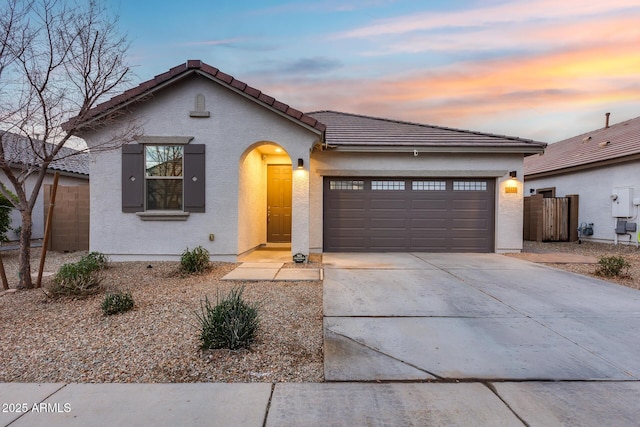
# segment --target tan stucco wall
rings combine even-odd
[[[492,177],[496,179],[495,242],[495,252],[517,252],[522,249],[523,203],[522,176],[523,154],[433,153],[420,153],[415,157],[413,152],[395,153],[374,153],[360,152],[354,153],[325,151],[313,153],[311,166],[310,195],[310,209],[312,213],[310,227],[310,247],[312,252],[322,252],[323,173],[327,176],[338,174],[360,176],[422,176],[445,177],[457,176],[464,177]],[[504,189],[508,174],[512,170],[517,170],[518,194],[506,194]]]
[[[266,215],[266,188],[264,184],[266,170],[265,163],[260,153],[255,149],[248,153],[245,159],[240,163],[239,172],[239,183],[238,206],[239,217],[238,230],[238,252],[242,253],[263,244],[266,233],[266,229],[264,219]]]
[[[48,173],[45,177],[34,207],[32,214],[32,239],[40,239],[44,237],[45,219],[46,217],[45,212],[44,201],[42,192],[45,184],[53,184],[54,173]],[[59,186],[66,186],[89,185],[88,178],[77,177],[61,175],[59,181]],[[19,210],[13,209],[11,213],[11,227],[16,228],[21,226],[21,218]],[[25,187],[29,198],[33,190],[36,178],[33,174],[27,178]],[[0,180],[11,192],[15,193],[13,186],[3,174],[1,174]],[[12,231],[9,231],[6,236],[10,240],[19,240],[19,235]]]

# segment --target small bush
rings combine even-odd
[[[102,310],[105,315],[111,315],[128,311],[134,306],[134,301],[132,296],[130,292],[114,291],[116,292],[107,292],[103,301],[101,305]]]
[[[91,252],[86,256],[84,258],[85,262],[93,264],[96,270],[103,270],[108,268],[109,258],[105,254],[98,252]]]
[[[64,264],[58,271],[53,280],[52,293],[57,296],[85,296],[93,294],[99,291],[102,278],[101,272],[106,266],[106,257],[102,254],[96,252],[92,252],[75,263]]]
[[[596,274],[601,276],[612,277],[616,276],[619,277],[628,275],[629,268],[631,267],[631,264],[624,259],[623,257],[619,256],[604,256],[599,258],[599,265],[596,271]]]
[[[257,305],[245,303],[242,296],[244,287],[236,287],[230,291],[228,295],[221,298],[219,292],[216,297],[216,305],[213,306],[207,297],[201,304],[201,311],[196,313],[201,329],[200,340],[202,349],[214,349],[225,348],[233,350],[241,348],[247,348],[253,342],[260,323]]]
[[[181,272],[187,274],[202,273],[208,269],[210,264],[210,255],[208,251],[201,246],[199,246],[190,251],[188,248],[183,252],[181,259]]]

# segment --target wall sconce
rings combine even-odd
[[[297,168],[299,169],[303,169],[304,167],[304,163],[302,158],[298,158],[297,163]]]
[[[516,178],[517,176],[517,171],[514,170],[509,172],[509,176],[512,178]]]

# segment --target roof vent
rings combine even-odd
[[[612,142],[608,141],[604,141],[604,142],[599,143],[599,147],[602,148],[607,147]]]
[[[583,138],[582,142],[585,143],[592,139],[592,137],[590,136]]]
[[[610,114],[612,113],[608,112],[605,115],[606,119],[605,117],[605,128],[609,128],[609,124]]]

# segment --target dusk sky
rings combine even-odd
[[[192,58],[201,60],[302,111],[332,110],[516,136],[548,142],[553,142],[605,126],[605,112],[611,112],[611,124],[640,116],[640,0],[569,0],[483,1],[461,0],[436,1],[370,0],[285,1],[107,0],[113,12],[120,16],[121,29],[131,39],[130,62],[135,67],[136,85]]]

